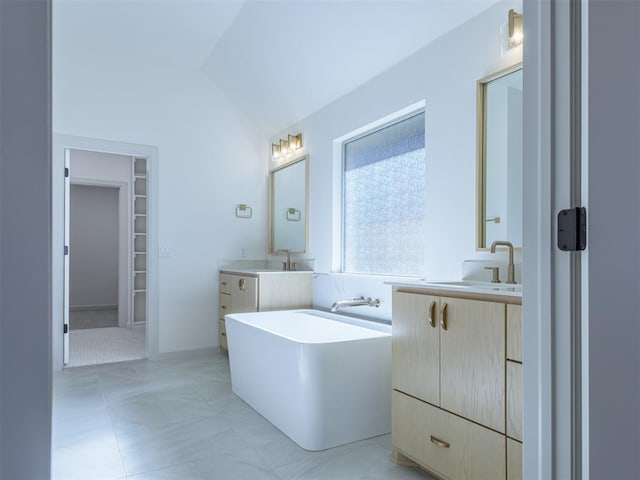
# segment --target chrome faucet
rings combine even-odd
[[[490,250],[491,253],[496,253],[496,246],[504,246],[508,247],[508,257],[509,261],[508,265],[507,284],[515,284],[515,271],[513,247],[512,243],[508,241],[503,241],[497,240],[492,243]]]
[[[288,249],[284,249],[282,250],[278,250],[274,253],[277,255],[281,253],[287,254],[286,255],[286,261],[281,263],[283,263],[283,270],[288,271],[292,269],[291,257],[291,253]]]
[[[359,297],[351,300],[347,300],[337,301],[333,304],[331,308],[331,312],[335,312],[339,309],[343,307],[364,306],[379,307],[380,303],[380,299],[373,299],[370,297],[365,298],[363,297]]]

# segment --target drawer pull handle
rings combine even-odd
[[[444,303],[441,308],[440,311],[440,321],[441,327],[445,332],[447,329],[447,303]]]
[[[433,301],[430,303],[429,310],[429,315],[428,320],[430,325],[434,328],[436,327],[435,314],[435,309],[436,303],[437,302]]]
[[[430,436],[430,441],[436,445],[442,448],[450,448],[450,444],[433,436]]]
[[[242,277],[239,281],[239,287],[240,291],[245,291],[246,289],[246,280],[243,278]]]
[[[221,332],[220,335],[224,337],[226,337],[226,333],[225,332]]]
[[[222,305],[221,308],[226,310],[227,306],[226,305]]]

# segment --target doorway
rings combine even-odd
[[[65,153],[65,218],[64,365],[70,367],[92,365],[146,358],[147,226],[146,212],[147,192],[147,179],[146,158],[76,149],[67,149]]]

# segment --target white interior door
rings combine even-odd
[[[70,219],[70,150],[66,148],[65,153],[64,205],[64,269],[63,302],[63,364],[68,366],[69,360],[69,269],[69,259]]]

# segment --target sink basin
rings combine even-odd
[[[507,292],[522,292],[522,284],[493,283],[489,282],[467,281],[452,281],[446,282],[428,282],[430,285],[466,289],[472,289],[489,290]]]

